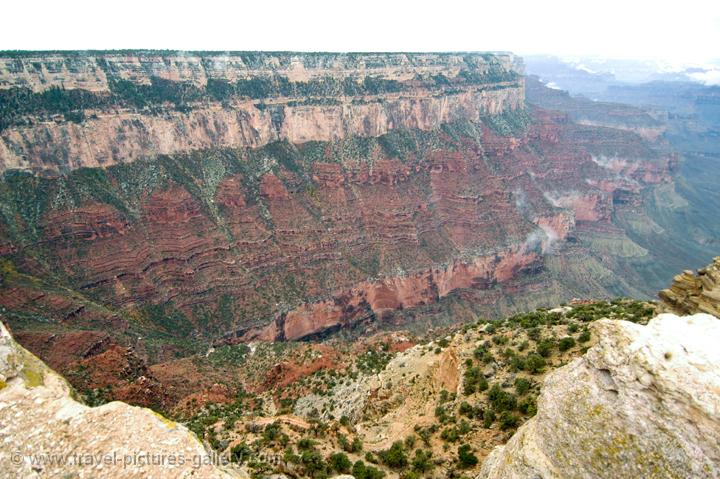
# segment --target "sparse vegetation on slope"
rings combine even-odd
[[[360,477],[456,477],[473,473],[494,445],[505,443],[517,428],[537,412],[536,402],[544,375],[583,353],[594,339],[588,325],[602,317],[644,323],[655,313],[655,305],[619,298],[612,301],[585,302],[520,314],[498,321],[479,320],[435,341],[417,345],[403,352],[394,352],[393,340],[372,341],[360,350],[346,348],[339,339],[325,344],[345,351],[336,367],[316,371],[287,386],[272,388],[262,393],[242,394],[233,402],[222,405],[207,404],[187,421],[191,428],[221,453],[247,458],[243,463],[257,474],[281,472],[302,477],[327,477],[335,473],[350,473]],[[278,406],[290,403],[308,405],[295,407],[293,415],[287,407],[278,413]],[[243,360],[253,363],[257,351]],[[279,458],[276,464],[269,457]]]

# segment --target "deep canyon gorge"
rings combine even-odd
[[[20,342],[64,373],[90,358],[131,347],[131,364],[164,364],[217,346],[260,340],[308,340],[337,332],[406,328],[417,331],[454,324],[482,315],[490,318],[579,298],[650,297],[677,271],[651,239],[666,233],[652,216],[657,201],[682,210],[684,201],[674,190],[679,156],[661,136],[662,128],[642,110],[626,106],[589,105],[568,97],[558,110],[551,107],[555,92],[524,76],[522,59],[507,53],[422,54],[182,53],[130,51],[126,52],[18,53],[0,57],[0,93],[5,103],[0,132],[0,256],[1,266],[0,307]],[[571,108],[592,113],[603,122],[575,119]]]
[[[717,477],[720,452],[712,438],[717,429],[717,354],[712,343],[720,310],[719,195],[720,89],[678,83],[614,84],[608,75],[560,66],[544,57],[527,60],[508,52],[398,53],[338,53],[119,50],[111,51],[0,51],[0,438],[22,461],[0,454],[0,470],[26,477],[178,477],[407,479],[461,477]],[[116,467],[31,463],[32,453],[148,451],[215,458],[202,466],[125,464],[121,474]]]

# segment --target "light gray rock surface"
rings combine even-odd
[[[507,444],[494,449],[483,465],[479,478],[615,478],[720,478],[720,320],[707,314],[680,317],[663,313],[644,326],[622,321],[601,320],[593,325],[600,341],[582,357],[548,375],[538,402],[538,414],[519,429]]]
[[[71,389],[67,382],[33,355],[15,342],[0,321],[0,478],[36,478],[57,477],[78,479],[83,478],[212,478],[247,477],[214,466],[204,447],[188,429],[164,418],[148,409],[130,406],[121,402],[113,402],[99,407],[91,408],[73,399]]]

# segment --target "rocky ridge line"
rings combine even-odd
[[[357,135],[376,137],[402,127],[429,130],[445,123],[462,120],[478,121],[482,115],[493,115],[522,108],[525,96],[521,62],[511,54],[330,54],[276,53],[180,54],[167,52],[95,53],[70,52],[41,54],[0,52],[0,102],[8,103],[0,115],[0,171],[22,169],[52,175],[84,167],[101,167],[155,158],[159,155],[218,148],[255,148],[283,139],[295,144],[313,141],[332,141]]]

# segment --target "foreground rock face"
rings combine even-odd
[[[115,402],[96,408],[90,408],[74,400],[69,386],[62,378],[14,341],[4,326],[0,322],[0,441],[3,445],[0,455],[0,477],[40,477],[125,477],[129,478],[172,477],[220,478],[233,476],[213,466],[210,457],[196,437],[183,426],[176,424],[149,410]]]
[[[685,271],[675,277],[670,288],[662,291],[659,294],[667,310],[686,314],[690,313],[703,312],[720,317],[720,257],[716,257],[713,263],[699,270],[696,274],[691,271]]]
[[[720,377],[717,369],[720,353],[714,342],[720,335],[720,320],[705,314],[682,317],[663,313],[644,326],[622,321],[603,320],[595,324],[600,340],[585,356],[555,371],[546,378],[538,406],[538,415],[522,427],[507,444],[494,450],[483,466],[479,478],[621,478],[632,477],[711,478],[720,475],[720,445],[717,440],[720,433]]]

